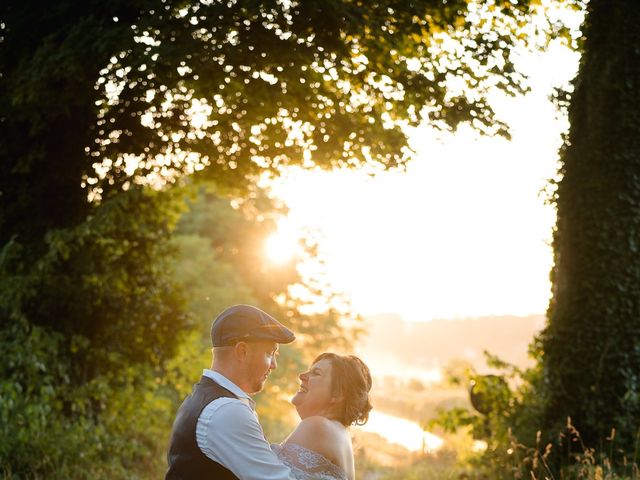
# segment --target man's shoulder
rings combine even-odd
[[[202,411],[197,421],[196,432],[197,437],[203,438],[213,436],[230,436],[234,437],[247,435],[251,431],[261,431],[258,421],[252,409],[240,400],[235,398],[229,398],[225,397],[216,399],[209,403]]]
[[[243,416],[247,415],[251,417],[255,418],[252,411],[251,407],[242,400],[234,397],[219,397],[207,404],[202,411],[201,416],[206,415],[216,415],[225,416],[232,415],[236,416],[239,415]]]

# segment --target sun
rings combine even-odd
[[[289,263],[299,256],[299,242],[300,236],[290,223],[286,218],[279,222],[277,230],[266,239],[264,246],[264,252],[267,259],[272,263],[278,265]]]

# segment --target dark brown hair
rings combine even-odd
[[[318,361],[325,359],[329,360],[331,364],[331,384],[333,396],[342,397],[336,411],[336,419],[346,426],[354,425],[362,425],[366,423],[372,406],[369,400],[369,394],[372,384],[372,379],[369,369],[361,359],[353,355],[341,355],[328,352],[320,354],[314,361],[314,365]]]

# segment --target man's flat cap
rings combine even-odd
[[[264,311],[249,305],[236,305],[226,309],[214,320],[211,330],[211,339],[213,347],[219,347],[233,345],[239,341],[262,340],[271,340],[277,343],[286,344],[295,340],[295,334]]]

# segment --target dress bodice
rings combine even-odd
[[[320,454],[294,443],[286,443],[282,445],[272,443],[271,447],[278,456],[292,471],[297,480],[347,480],[347,474],[339,467]]]

